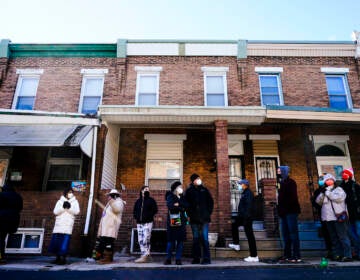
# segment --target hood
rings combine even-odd
[[[165,200],[167,200],[167,197],[173,193],[170,191],[166,191],[165,196]]]
[[[279,167],[281,171],[281,179],[284,180],[288,178],[289,176],[290,168],[287,166],[279,166]]]

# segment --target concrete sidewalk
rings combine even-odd
[[[319,267],[320,258],[306,258],[300,263],[293,264],[289,263],[282,264],[278,263],[273,259],[260,259],[260,262],[256,263],[248,263],[240,259],[213,259],[211,265],[195,265],[191,264],[191,259],[187,258],[183,258],[183,265],[179,266],[174,264],[170,265],[163,265],[164,256],[153,256],[153,261],[149,263],[139,264],[133,263],[137,256],[123,255],[114,256],[114,263],[103,265],[97,264],[94,260],[70,257],[66,265],[55,265],[50,262],[54,260],[54,257],[44,256],[20,256],[12,255],[8,257],[6,264],[0,265],[0,270],[11,270],[34,271],[54,271],[67,270],[82,271],[103,270],[132,269],[195,269],[214,268],[218,269],[237,268],[256,268],[297,267]],[[329,261],[329,267],[360,267],[360,261],[346,262],[347,263]]]

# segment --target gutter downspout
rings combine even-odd
[[[84,231],[84,235],[87,236],[88,234],[90,221],[92,206],[93,202],[94,190],[95,170],[96,159],[96,155],[97,145],[96,147],[97,142],[97,138],[98,126],[94,127],[94,128],[92,156],[91,172],[90,191],[88,202],[88,206],[87,211],[85,224]]]

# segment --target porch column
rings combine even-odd
[[[216,136],[216,150],[217,172],[217,191],[218,221],[212,221],[217,223],[219,237],[223,237],[222,238],[231,236],[231,217],[230,194],[229,169],[228,148],[228,142],[227,121],[218,120],[220,121],[215,121]]]
[[[277,203],[276,188],[276,179],[262,179],[261,182],[261,186],[263,187],[264,207],[264,227],[266,231],[267,235],[267,237],[279,237],[279,225],[277,212],[276,207]]]

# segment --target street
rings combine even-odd
[[[132,269],[81,271],[0,271],[0,279],[26,280],[39,279],[45,279],[49,280],[53,279],[70,280],[93,279],[91,280],[109,279],[114,280],[118,279],[125,280],[148,279],[150,280],[155,279],[169,280],[184,279],[197,279],[201,280],[218,279],[250,279],[254,280],[265,279],[336,279],[336,280],[345,279],[357,278],[360,272],[360,267],[328,268],[329,269],[311,268],[269,268],[265,269],[261,268],[236,268],[220,269],[213,268],[209,269],[205,268],[187,269],[176,268],[174,269]]]

